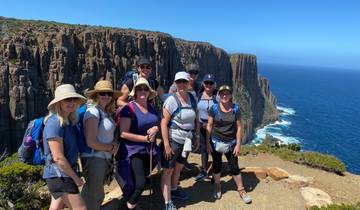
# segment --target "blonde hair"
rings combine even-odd
[[[106,105],[104,112],[109,116],[114,113],[115,109],[115,100],[113,97],[109,104]],[[97,98],[98,98],[97,95],[99,93],[97,93],[95,94],[88,99],[87,104],[91,104],[95,106],[98,106],[99,104]]]
[[[65,126],[70,123],[72,125],[76,125],[76,124],[78,121],[76,111],[72,112],[68,117],[64,116],[63,112],[60,105],[61,100],[53,105],[49,111],[48,115],[45,117],[44,122],[46,123],[49,118],[53,115],[57,115],[56,116],[60,123],[60,126]],[[76,109],[81,105],[79,104],[77,104]]]

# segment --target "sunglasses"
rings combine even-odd
[[[113,92],[99,92],[98,94],[101,96],[107,96],[112,97],[113,96]]]
[[[184,79],[180,79],[178,80],[177,80],[174,82],[178,84],[183,83],[188,83],[188,81]]]
[[[151,66],[149,65],[140,65],[138,66],[142,69],[151,69]]]
[[[149,91],[149,88],[147,87],[138,87],[134,90],[139,91]]]
[[[71,98],[67,98],[63,100],[68,103],[73,102],[75,102],[79,99],[75,97],[69,97]]]
[[[188,70],[188,73],[193,75],[197,75],[199,72],[194,70],[190,70],[189,72]]]
[[[204,81],[204,84],[207,85],[213,85],[215,83],[211,81]]]

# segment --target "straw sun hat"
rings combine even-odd
[[[90,90],[85,93],[86,97],[91,98],[93,98],[94,97],[96,93],[101,92],[112,92],[113,94],[113,99],[117,99],[118,97],[122,95],[123,94],[119,91],[113,90],[113,87],[110,81],[106,80],[101,80],[96,83],[94,90]]]
[[[135,95],[135,88],[141,85],[146,85],[148,87],[150,94],[148,98],[149,100],[155,98],[157,96],[157,92],[153,90],[150,86],[148,82],[149,81],[144,78],[140,77],[136,82],[136,83],[133,88],[131,92],[130,91],[129,96],[134,97]]]
[[[53,105],[56,104],[56,103],[68,98],[78,98],[81,103],[81,104],[85,102],[86,102],[86,98],[83,96],[77,93],[76,92],[74,87],[70,84],[64,84],[59,86],[58,86],[55,91],[55,97],[48,105],[48,109],[51,110],[53,109]]]

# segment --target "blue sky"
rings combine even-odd
[[[149,1],[143,0],[139,1],[133,0],[96,1],[92,0],[54,1],[41,0],[37,1],[1,0],[0,16],[28,19],[47,20],[69,23],[98,25],[159,31],[168,33],[175,37],[195,41],[206,41],[231,53],[237,52],[254,54],[258,56],[258,63],[275,63],[301,65],[322,66],[360,70],[360,0],[303,0],[299,1],[283,0],[264,1],[256,0],[231,0],[227,1],[199,0],[157,0]]]

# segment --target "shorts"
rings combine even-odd
[[[46,181],[47,186],[51,195],[56,199],[60,197],[65,194],[79,194],[79,190],[77,185],[75,183],[72,178],[68,177],[56,177],[52,178],[47,178]]]
[[[170,141],[169,143],[174,153],[169,160],[165,159],[164,153],[164,146],[163,141],[160,146],[161,154],[161,167],[170,169],[175,168],[176,162],[180,163],[181,164],[185,164],[186,160],[186,158],[181,155],[183,148],[184,145],[171,140]]]

